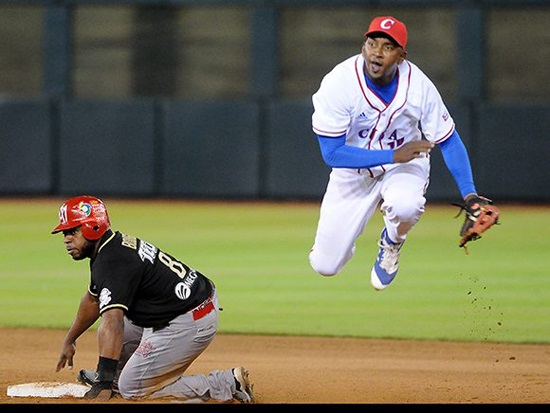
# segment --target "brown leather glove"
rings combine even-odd
[[[474,241],[482,237],[480,236],[494,225],[498,224],[498,220],[500,215],[500,210],[497,206],[493,205],[491,199],[476,195],[471,197],[463,204],[454,204],[461,208],[461,210],[457,216],[464,210],[466,215],[459,234],[460,236],[459,247],[464,248],[466,253],[468,253],[466,245],[469,241]]]

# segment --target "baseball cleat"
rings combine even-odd
[[[377,290],[383,290],[393,281],[397,274],[400,250],[404,242],[400,243],[395,243],[391,241],[387,235],[386,227],[381,233],[381,237],[378,244],[380,248],[376,261],[371,271],[371,285]]]
[[[89,369],[81,369],[77,375],[77,381],[80,383],[91,387],[94,383],[98,381],[98,375],[97,371]],[[118,394],[119,390],[118,392],[117,382],[113,382],[113,392]]]
[[[98,374],[96,371],[87,369],[84,369],[80,370],[77,376],[77,381],[85,385],[92,386],[98,379]]]
[[[236,367],[232,370],[235,381],[236,386],[236,390],[233,395],[234,399],[238,400],[241,403],[254,403],[253,385],[249,379],[249,374],[247,370],[243,367]]]

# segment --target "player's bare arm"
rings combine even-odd
[[[429,153],[434,146],[433,143],[426,140],[422,140],[416,141],[409,142],[403,145],[394,151],[394,163],[402,163],[407,162],[413,159],[421,157]]]
[[[84,398],[102,402],[108,401],[113,395],[113,384],[116,374],[117,366],[121,354],[124,338],[124,312],[120,309],[116,308],[105,311],[102,315],[101,322],[97,332],[98,340],[99,354],[98,367],[97,371],[98,375],[97,382],[94,383],[89,391],[84,396]]]
[[[119,359],[123,343],[124,331],[124,312],[120,309],[116,308],[104,312],[101,317],[101,323],[98,329],[98,334],[99,356],[107,358],[117,360]]]
[[[73,359],[76,352],[76,341],[86,330],[92,326],[99,317],[99,310],[97,298],[87,292],[82,296],[75,320],[67,333],[61,347],[60,354],[56,368],[56,373],[62,369],[67,365],[70,370],[73,366]]]

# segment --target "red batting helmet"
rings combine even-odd
[[[91,196],[78,196],[69,199],[59,208],[59,224],[55,227],[51,233],[55,234],[59,232],[81,226],[82,235],[87,239],[92,240],[97,240],[103,236],[110,227],[110,222],[106,208],[103,202],[98,198]]]

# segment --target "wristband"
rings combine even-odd
[[[118,360],[108,358],[99,356],[98,365],[98,381],[103,382],[113,382],[114,380],[118,364]]]

